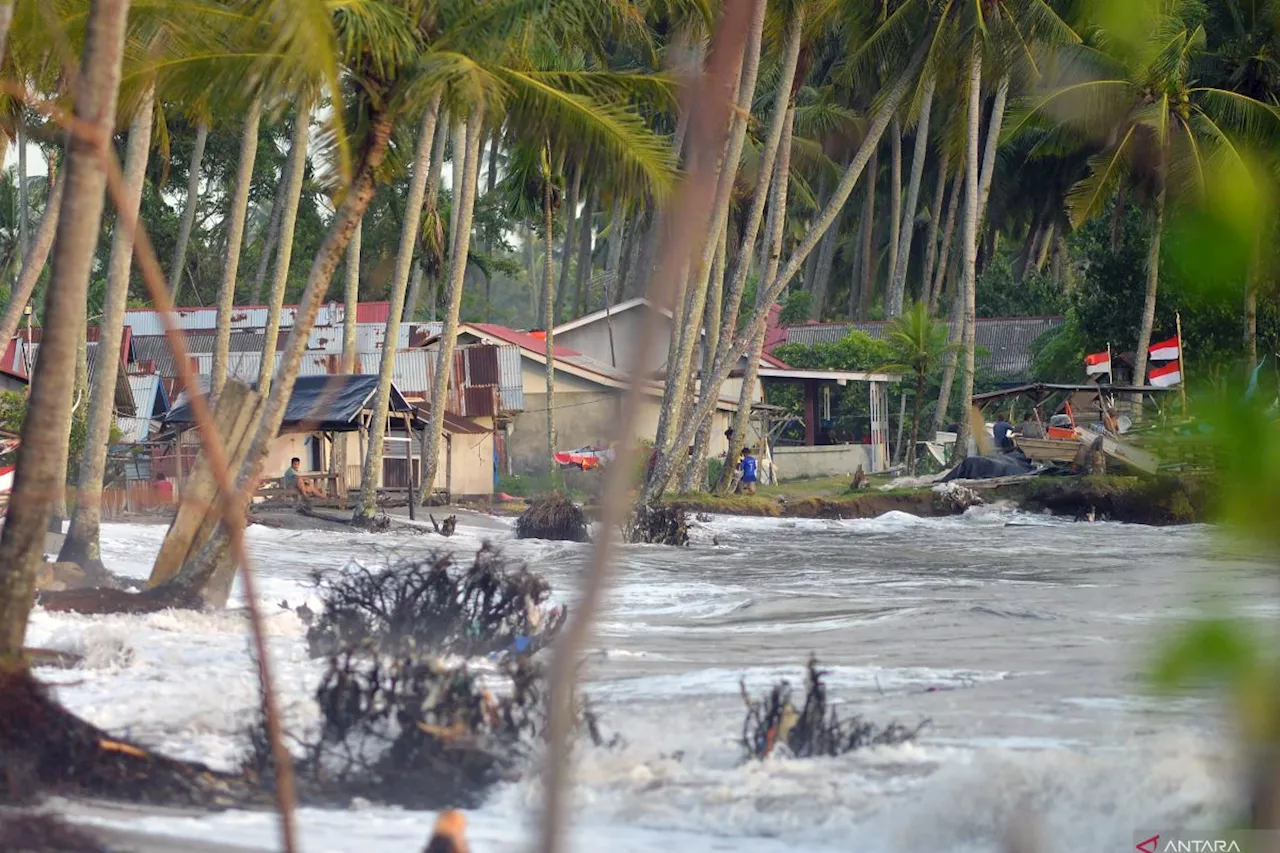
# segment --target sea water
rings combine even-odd
[[[572,851],[942,851],[996,853],[1014,824],[1030,824],[1044,852],[1129,850],[1138,829],[1215,827],[1240,805],[1242,775],[1226,699],[1211,692],[1169,697],[1153,691],[1144,676],[1180,624],[1210,611],[1273,621],[1278,612],[1268,569],[1231,550],[1210,528],[1074,523],[1000,510],[978,509],[956,519],[926,520],[895,513],[862,522],[717,517],[695,527],[691,548],[621,547],[585,671],[586,691],[620,748],[582,750],[576,762]],[[258,702],[240,588],[226,612],[87,617],[35,611],[28,642],[82,653],[84,667],[50,674],[62,702],[94,723],[173,755],[230,768],[239,757]],[[309,579],[355,560],[367,566],[445,546],[464,560],[486,539],[550,578],[556,602],[572,606],[591,546],[516,539],[509,525],[462,522],[454,538],[291,531],[251,526],[249,534],[286,727],[310,732],[319,718],[312,697],[322,666],[307,656],[304,625],[288,606],[320,606]],[[828,759],[745,761],[739,742],[744,714],[739,682],[756,696],[784,678],[803,691],[804,664],[816,654],[841,714],[910,725],[931,721],[915,742]],[[310,853],[421,850],[435,814],[365,806],[342,811],[300,810],[302,849]],[[540,795],[533,772],[527,780],[496,787],[484,806],[467,814],[475,853],[529,849]],[[128,815],[119,826],[261,850],[279,849],[270,813],[232,811],[208,816]],[[116,571],[144,578],[165,533],[162,525],[106,524],[102,536],[103,560]]]

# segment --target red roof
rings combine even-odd
[[[486,335],[544,355],[546,348],[545,337],[541,338],[529,333],[517,331],[508,327],[495,324],[479,323],[470,323],[469,326]],[[556,344],[553,350],[553,355],[558,358],[580,356],[579,352]]]
[[[790,369],[791,366],[767,352],[762,352],[762,360],[771,367],[782,369]]]

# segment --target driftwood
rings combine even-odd
[[[897,744],[912,740],[930,722],[926,719],[913,729],[892,723],[882,729],[858,716],[842,719],[828,703],[827,689],[815,658],[811,658],[807,667],[806,695],[801,709],[795,709],[791,684],[785,680],[777,683],[764,699],[752,700],[743,681],[739,686],[747,711],[740,742],[749,758],[765,759],[783,747],[788,755],[799,758],[825,756],[832,757],[865,747]]]
[[[198,591],[171,583],[164,586],[138,592],[108,588],[83,589],[59,591],[43,591],[38,594],[37,601],[44,610],[52,612],[73,612],[83,614],[146,614],[172,609],[198,609],[205,605]]]
[[[53,813],[17,813],[0,815],[0,849],[9,853],[109,853],[109,849],[86,831],[72,826]]]
[[[457,524],[457,519],[456,515],[450,515],[444,519],[444,523],[437,523],[433,515],[429,514],[429,518],[436,533],[446,537],[450,537],[454,534]]]

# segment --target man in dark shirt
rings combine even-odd
[[[996,448],[1003,451],[1012,447],[1012,443],[1008,436],[1013,427],[1002,415],[993,425],[993,434],[995,441]]]

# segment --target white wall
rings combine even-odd
[[[809,447],[774,447],[773,453],[777,476],[780,481],[808,477],[851,476],[860,464],[866,474],[872,473],[870,445],[847,444]]]

